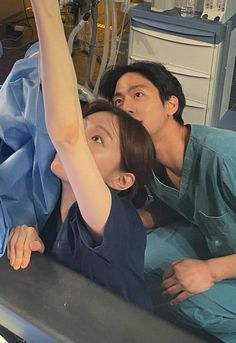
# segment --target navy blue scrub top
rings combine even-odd
[[[109,290],[123,297],[129,301],[147,310],[151,309],[150,299],[147,293],[144,278],[144,253],[146,245],[146,233],[142,223],[136,210],[130,201],[119,197],[116,193],[112,191],[112,208],[105,228],[105,232],[101,243],[97,244],[94,240],[87,228],[76,202],[72,205],[65,221],[61,225],[59,212],[60,208],[60,204],[58,204],[41,233],[41,237],[44,242],[46,248],[45,253],[54,258],[63,264]]]

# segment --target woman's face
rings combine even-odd
[[[116,116],[109,112],[97,112],[90,115],[84,119],[84,123],[85,133],[88,145],[97,165],[98,168],[104,180],[108,185],[112,178],[115,173],[120,170],[120,161],[121,157],[120,150],[119,125],[118,120]],[[51,169],[53,173],[59,177],[63,181],[68,181],[65,173],[64,168],[57,154],[56,154],[55,158],[51,165]]]

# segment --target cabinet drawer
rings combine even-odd
[[[173,65],[180,66],[204,73],[210,73],[213,56],[214,45],[212,44],[183,37],[145,29],[131,26],[129,44],[129,57],[136,56],[141,60],[145,60],[150,59],[158,61],[162,63]]]
[[[165,65],[165,66],[179,81],[183,89],[183,90],[185,97],[200,103],[207,104],[209,91],[210,81],[210,77],[206,74],[201,73],[186,69],[177,67],[170,65]]]

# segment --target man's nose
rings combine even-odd
[[[126,101],[125,99],[122,105],[122,109],[128,113],[131,113],[129,114],[133,115],[135,114],[135,110],[133,104],[131,100],[126,99]]]

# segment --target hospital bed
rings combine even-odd
[[[0,258],[0,325],[6,328],[27,342],[34,343],[76,342],[91,343],[169,343],[174,342],[189,343],[220,342],[212,339],[208,336],[200,337],[190,332],[177,327],[171,323],[147,313],[131,304],[99,287],[78,274],[60,265],[43,255],[34,254],[29,267],[25,270],[15,271],[11,268],[6,257]]]

